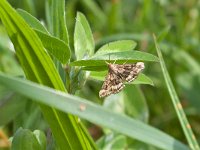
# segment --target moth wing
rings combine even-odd
[[[138,62],[134,64],[129,64],[119,65],[119,67],[118,72],[123,79],[124,80],[128,82],[130,82],[136,79],[139,74],[144,68],[144,63],[142,62]]]
[[[119,76],[118,76],[114,73],[113,72],[109,72],[108,75],[107,75],[105,80],[100,91],[99,92],[99,97],[103,97],[108,96],[112,94],[118,93],[119,92],[123,89],[125,85],[123,83],[123,79]]]

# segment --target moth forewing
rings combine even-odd
[[[130,82],[136,79],[138,75],[145,67],[143,62],[136,62],[138,63],[130,64],[122,64],[124,65],[114,64],[108,63],[109,70],[108,71],[108,75],[107,75],[105,80],[99,93],[99,96],[102,97],[108,96],[112,94],[115,94],[119,92],[125,87],[124,82]]]

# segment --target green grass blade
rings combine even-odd
[[[38,83],[46,85],[62,91],[66,91],[64,86],[58,73],[50,57],[46,52],[42,44],[37,35],[26,23],[17,13],[5,0],[0,0],[0,16],[3,23],[7,30],[9,36],[14,44],[17,56],[28,79]],[[84,137],[80,128],[80,124],[77,118],[73,116],[65,114],[61,112],[49,107],[44,105],[40,105],[40,106],[45,117],[50,126],[54,136],[58,145],[61,150],[70,149],[87,149],[91,147],[85,143],[89,143],[88,139]]]
[[[176,140],[170,136],[162,132],[155,128],[149,126],[139,121],[133,119],[124,115],[117,114],[103,107],[91,102],[84,99],[55,90],[26,80],[10,77],[4,74],[0,73],[0,83],[10,89],[15,91],[36,101],[47,105],[55,108],[61,111],[66,113],[70,113],[78,116],[91,122],[114,130],[130,137],[144,142],[155,146],[162,149],[171,150],[188,150],[188,147]]]
[[[179,120],[183,129],[185,135],[189,144],[190,148],[193,150],[198,150],[200,149],[197,141],[194,135],[190,125],[187,119],[181,104],[176,92],[173,85],[166,67],[165,64],[162,54],[156,40],[155,34],[154,36],[154,40],[157,52],[160,59],[161,68],[163,73],[166,84],[170,95],[175,109]]]
[[[68,32],[66,25],[65,12],[65,0],[52,0],[52,2],[48,2],[51,4],[51,9],[52,7],[51,11],[53,11],[52,19],[53,25],[53,35],[64,41],[67,45],[69,45],[69,41]]]

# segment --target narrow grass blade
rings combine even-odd
[[[36,101],[41,103],[55,108],[61,111],[66,113],[70,113],[76,115],[93,123],[106,127],[133,138],[155,146],[162,149],[171,150],[189,150],[189,148],[183,144],[172,137],[162,132],[155,128],[149,126],[139,121],[133,119],[124,115],[117,114],[103,107],[84,99],[59,91],[46,87],[40,85],[26,80],[10,77],[4,74],[0,73],[0,83],[5,86],[15,91]]]
[[[154,40],[156,48],[160,61],[161,67],[164,77],[167,87],[173,103],[175,109],[179,120],[183,129],[185,135],[189,144],[190,148],[193,150],[198,150],[200,149],[197,141],[194,135],[190,125],[187,119],[181,104],[176,92],[173,85],[166,67],[165,64],[161,51],[157,43],[155,35],[154,36]]]
[[[65,11],[65,0],[51,0],[53,1],[49,1],[52,13],[51,20],[52,18],[53,26],[53,35],[64,41],[68,46],[69,44],[69,40],[68,31],[66,26]]]
[[[26,75],[28,79],[41,84],[52,87],[58,90],[67,92],[58,73],[50,57],[46,52],[40,40],[37,35],[19,15],[9,4],[6,0],[0,0],[0,14],[1,20],[6,28],[9,36],[13,42],[16,52],[16,54]],[[81,128],[81,124],[79,123],[77,118],[71,115],[68,115],[60,111],[58,111],[53,108],[41,104],[40,106],[45,118],[47,121],[52,131],[58,146],[61,150],[72,149],[88,149],[96,146],[91,146],[87,143],[92,143],[87,137],[82,134],[83,132]]]

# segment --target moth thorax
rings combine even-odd
[[[142,71],[145,67],[143,62],[137,62],[137,64],[136,64],[138,68],[140,68]]]
[[[118,68],[117,70],[117,66],[118,65],[108,64],[109,70],[112,72],[117,73],[117,72]]]

